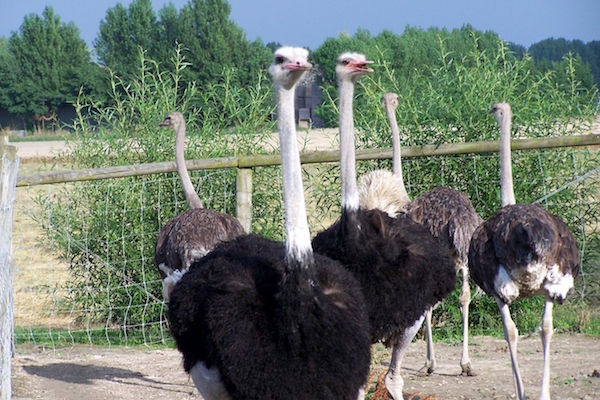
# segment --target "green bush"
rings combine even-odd
[[[64,257],[70,265],[71,279],[68,283],[69,297],[66,308],[81,310],[77,315],[81,325],[116,327],[125,330],[140,327],[151,336],[157,334],[151,325],[164,320],[160,279],[153,260],[154,248],[157,233],[168,219],[188,208],[177,175],[173,173],[160,176],[153,175],[66,185],[51,198],[39,199],[43,210],[40,221],[53,245],[58,244]],[[111,74],[112,106],[104,107],[88,96],[80,95],[76,104],[77,118],[73,126],[76,136],[69,144],[72,150],[73,168],[80,169],[174,160],[174,132],[157,125],[169,112],[177,110],[184,114],[187,124],[186,159],[195,159],[260,153],[265,137],[275,128],[271,118],[274,107],[271,84],[263,70],[253,86],[239,88],[232,85],[238,70],[224,69],[220,79],[200,88],[192,83],[181,86],[181,75],[189,65],[179,53],[173,60],[173,66],[165,72],[141,51],[138,78],[126,82]],[[190,175],[206,207],[235,215],[235,170],[213,170],[209,171],[192,171]],[[261,207],[268,209],[268,216],[277,211],[271,200],[257,203],[254,212],[260,215]],[[265,171],[267,178],[257,172],[254,179],[268,181],[273,171]],[[274,233],[277,229],[266,227],[264,233]]]
[[[475,34],[461,59],[454,59],[445,49],[445,41],[440,37],[438,55],[431,67],[412,70],[407,78],[398,78],[384,51],[377,53],[376,73],[360,81],[356,93],[355,114],[358,148],[391,146],[391,140],[380,97],[387,90],[399,93],[398,119],[405,146],[497,139],[498,125],[487,112],[493,102],[510,101],[515,115],[513,131],[523,138],[567,134],[568,130],[588,122],[597,111],[597,93],[582,87],[575,77],[575,59],[564,59],[565,72],[558,80],[553,72],[538,74],[531,71],[529,59],[508,56],[504,42],[498,42],[496,51],[481,49]],[[53,198],[40,200],[44,212],[40,221],[53,245],[58,245],[71,268],[70,297],[64,300],[79,317],[81,326],[139,332],[146,342],[161,340],[165,320],[159,278],[152,257],[157,232],[167,219],[187,208],[176,173],[162,176],[144,176],[65,185]],[[179,52],[167,73],[141,52],[138,78],[126,83],[112,74],[112,107],[101,107],[92,97],[81,95],[76,105],[78,117],[73,127],[78,139],[72,142],[74,168],[87,168],[173,160],[174,132],[157,127],[165,114],[177,109],[185,115],[188,128],[187,159],[264,153],[265,137],[276,129],[270,118],[274,111],[271,82],[264,73],[256,77],[256,84],[241,88],[233,85],[236,69],[225,69],[218,80],[199,88],[192,83],[181,85],[181,74],[189,66]],[[516,197],[520,202],[531,202],[555,191],[542,205],[566,220],[580,242],[584,273],[576,282],[576,298],[586,302],[598,299],[600,267],[597,200],[599,187],[596,179],[575,179],[599,165],[594,151],[544,150],[513,153]],[[466,192],[484,219],[500,207],[497,154],[404,159],[405,182],[412,198],[436,185],[446,185]],[[276,167],[254,168],[253,231],[280,240],[283,236],[283,225],[280,170]],[[324,164],[304,168],[310,221],[313,234],[340,214],[339,166]],[[192,179],[206,207],[235,215],[235,170],[193,171]],[[475,333],[497,332],[500,321],[494,302],[480,295],[473,300],[471,321]],[[456,293],[438,309],[436,335],[460,337],[459,312]],[[533,329],[539,322],[540,300],[516,302],[515,319],[521,331]],[[322,112],[334,117],[337,108],[334,88],[326,87]],[[359,174],[375,168],[390,168],[389,161],[358,162]],[[599,324],[582,317],[576,331],[588,331]]]
[[[481,50],[478,35],[472,35],[470,50],[459,60],[445,50],[446,42],[441,36],[436,59],[430,62],[438,67],[414,69],[408,79],[398,75],[391,66],[386,53],[381,51],[376,54],[374,73],[358,81],[354,109],[357,148],[391,147],[391,135],[381,102],[383,92],[396,92],[399,103],[396,114],[404,146],[490,140],[499,140],[499,130],[496,120],[487,113],[493,103],[507,100],[513,108],[513,135],[520,137],[542,137],[567,135],[576,128],[585,129],[597,112],[598,93],[583,86],[577,79],[576,59],[568,55],[563,61],[564,72],[549,71],[540,75],[531,69],[531,61],[527,56],[521,59],[510,56],[504,42],[498,41],[495,51]],[[582,175],[599,167],[600,161],[595,150],[552,149],[548,150],[513,152],[513,170],[516,199],[520,203],[534,202],[557,190],[540,204],[566,221],[580,244],[583,272],[577,280],[573,297],[597,303],[600,298],[600,235],[597,228],[599,187],[597,175],[586,179],[576,180]],[[498,154],[403,159],[404,180],[411,199],[438,185],[448,186],[468,194],[478,212],[484,219],[489,217],[500,207]],[[502,326],[495,301],[484,296],[473,303],[471,321],[474,331],[487,334]],[[440,325],[435,334],[446,337],[460,337],[462,327],[456,291],[433,316]],[[517,301],[512,308],[519,330],[529,330],[539,324],[541,311],[539,299]],[[325,100],[321,108],[322,115],[337,119],[337,92],[333,86],[325,86]],[[391,168],[390,161],[358,162],[359,175],[374,168]],[[339,207],[338,192],[322,197],[320,206],[326,209]],[[339,188],[338,175],[334,170],[323,177],[326,186]],[[494,329],[485,328],[489,323]]]

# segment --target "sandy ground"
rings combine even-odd
[[[201,399],[188,376],[183,370],[179,353],[173,349],[152,350],[136,348],[78,346],[54,351],[42,351],[33,347],[19,346],[13,362],[13,399],[78,400],[99,400],[114,398],[125,400],[181,399]],[[505,341],[500,338],[476,337],[471,340],[470,354],[476,377],[459,376],[460,345],[436,344],[438,366],[432,375],[424,376],[417,371],[424,363],[425,345],[423,341],[413,342],[404,361],[405,400],[412,394],[433,395],[435,399],[514,399],[514,391],[510,359]],[[600,339],[577,335],[555,335],[552,342],[551,392],[553,399],[600,399]],[[538,398],[543,356],[539,336],[521,338],[519,345],[519,360],[526,390],[530,398]],[[378,374],[386,370],[389,352],[379,345],[374,347],[373,370]]]

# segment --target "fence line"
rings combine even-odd
[[[15,146],[6,146],[6,141],[2,140],[0,147],[2,153],[0,179],[0,328],[0,400],[10,400],[12,389],[11,371],[12,345],[14,316],[13,311],[13,271],[12,248],[12,224],[16,182],[19,162]]]
[[[29,227],[24,223],[15,223],[15,343],[49,344],[49,348],[80,343],[99,344],[171,344],[160,289],[160,281],[153,262],[153,246],[158,230],[167,218],[186,206],[180,191],[174,163],[148,164],[156,176],[120,180],[123,176],[146,175],[143,165],[68,172],[71,180],[47,181],[58,177],[57,172],[21,176],[15,213],[18,218],[20,210],[35,226]],[[552,196],[546,207],[563,214],[569,212],[570,221],[584,238],[581,251],[589,260],[581,288],[588,294],[595,290],[600,258],[595,255],[600,228],[595,217],[580,218],[577,213],[585,214],[598,209],[600,190],[595,189],[591,197],[588,181],[600,189],[600,183],[591,173],[600,163],[596,152],[581,148],[552,151],[514,152],[515,179],[523,184],[523,200],[530,202],[567,185],[567,189]],[[208,207],[233,214],[252,223],[255,232],[271,237],[279,235],[283,219],[280,195],[280,173],[278,154],[261,156],[189,161],[190,169],[206,169],[193,174],[192,179]],[[403,151],[407,189],[416,194],[437,185],[445,185],[473,194],[472,198],[486,216],[489,211],[487,204],[497,196],[497,142],[479,142],[449,145],[409,147]],[[313,232],[338,218],[339,193],[338,152],[303,153],[302,162],[314,164],[305,170],[308,215]],[[600,145],[600,134],[564,138],[518,139],[512,143],[515,150]],[[361,172],[381,166],[367,160],[391,158],[391,149],[360,150],[358,168]],[[105,174],[115,168],[120,171],[115,180],[89,180],[114,178]],[[422,171],[434,168],[435,173],[422,176]],[[578,191],[572,195],[567,194],[573,187]]]
[[[18,176],[17,187],[37,185],[74,182],[129,177],[174,172],[176,168],[175,162],[158,162],[123,166],[67,171],[58,171]],[[499,152],[499,141],[477,141],[479,142],[457,143],[403,147],[401,153],[403,158],[466,154],[471,153],[475,154],[495,152]],[[232,157],[226,157],[185,161],[189,170],[232,168],[245,168],[271,166],[280,165],[280,154],[263,155]],[[587,146],[600,145],[600,134],[554,137],[514,139],[510,142],[512,150],[529,150],[549,148]],[[339,152],[335,151],[303,152],[300,157],[302,164],[333,162],[339,162]],[[356,160],[364,160],[391,159],[392,153],[391,148],[361,149],[356,151]]]

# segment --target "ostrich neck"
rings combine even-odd
[[[356,178],[355,145],[354,138],[353,105],[354,83],[348,80],[341,79],[338,84],[339,86],[339,119],[340,141],[340,170],[342,201],[342,208],[348,210],[358,210],[359,204],[359,199]]]
[[[386,111],[392,134],[392,160],[393,174],[399,178],[400,184],[400,191],[399,196],[403,198],[408,203],[410,200],[404,184],[403,177],[401,154],[401,148],[399,135],[399,131],[394,108],[388,103],[385,104]]]
[[[278,102],[278,121],[283,183],[283,192],[285,212],[286,244],[288,267],[295,265],[302,267],[311,264],[305,261],[312,260],[312,249],[305,205],[301,166],[297,142],[294,114],[294,87],[287,89],[279,86],[277,90]]]
[[[512,175],[511,154],[511,146],[510,142],[511,132],[511,126],[510,115],[505,115],[500,123],[500,175],[501,197],[501,202],[503,207],[507,205],[516,204],[514,193]]]
[[[193,186],[185,162],[184,152],[185,140],[185,125],[181,124],[177,129],[176,133],[175,156],[176,166],[187,202],[190,209],[203,207],[202,203]]]

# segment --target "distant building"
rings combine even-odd
[[[295,115],[296,121],[300,127],[307,127],[311,126],[316,128],[323,127],[324,125],[320,118],[316,115],[315,110],[321,103],[322,97],[322,91],[320,87],[320,73],[317,67],[305,73],[297,86],[295,97]]]

